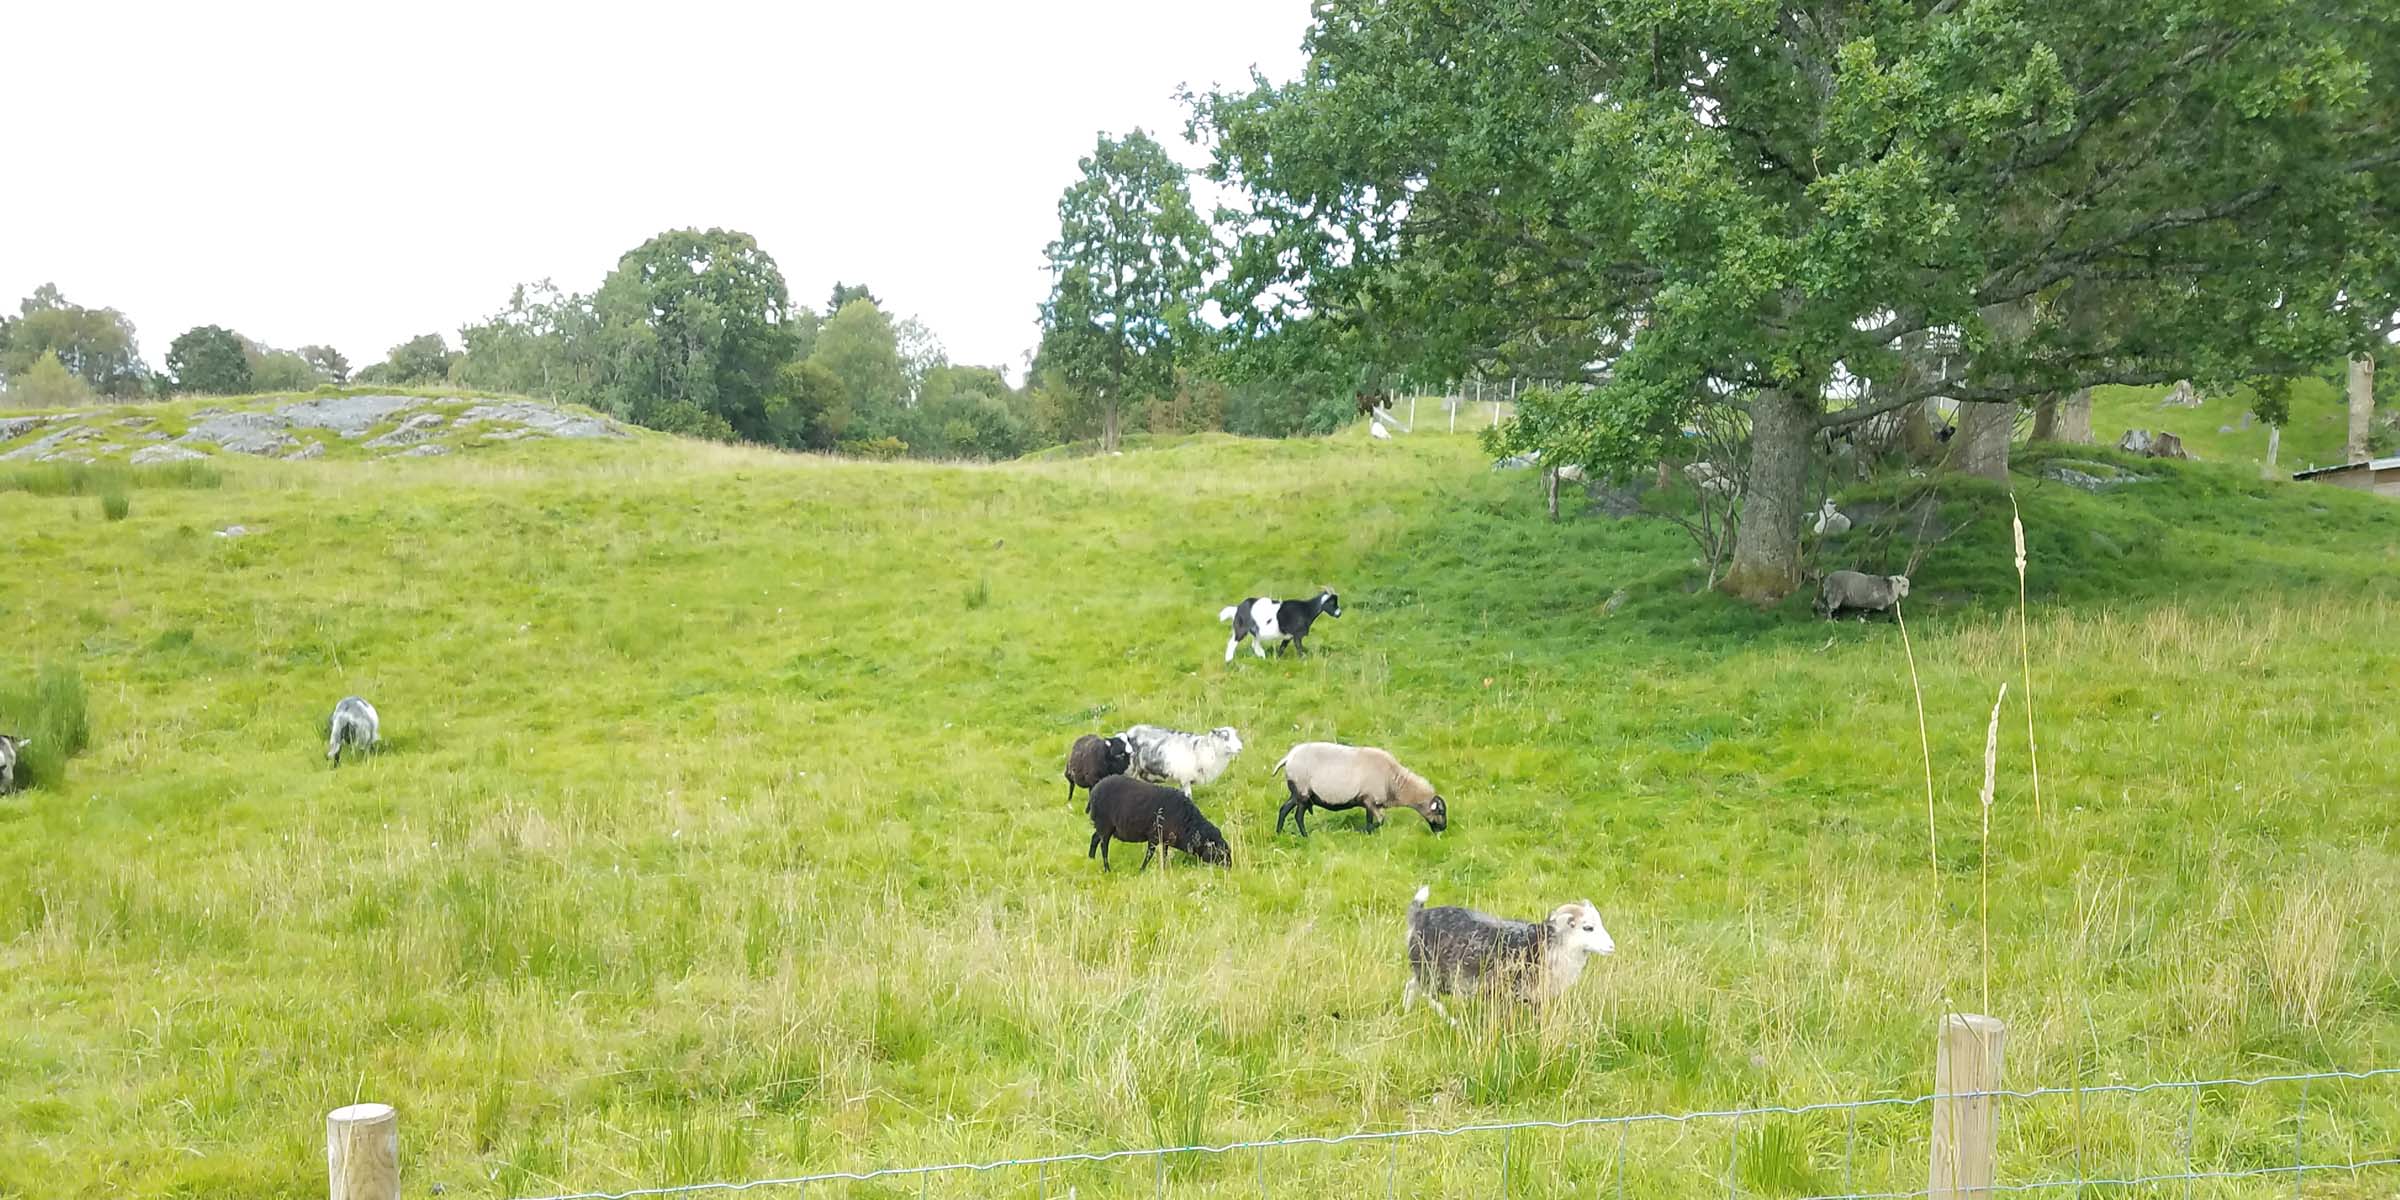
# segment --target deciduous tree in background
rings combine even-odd
[[[1749,599],[1772,600],[1797,586],[1808,444],[1820,432],[1946,394],[1968,404],[2010,405],[2099,383],[2217,380],[2305,370],[2356,345],[2365,314],[2394,311],[2393,289],[2336,282],[2390,279],[2400,188],[2392,81],[2400,78],[2400,10],[2382,0],[2228,7],[2205,0],[1947,0],[1877,5],[1737,0],[1603,0],[1587,6],[1459,6],[1436,0],[1329,0],[1317,6],[1299,79],[1202,99],[1195,124],[1214,143],[1214,174],[1246,192],[1249,210],[1222,299],[1240,338],[1272,338],[1284,327],[1321,321],[1408,343],[1406,360],[1431,373],[1458,374],[1548,345],[1591,347],[1581,387],[1551,394],[1552,413],[1501,432],[1495,450],[1532,450],[1626,475],[1653,468],[1717,385],[1743,410],[1751,451],[1744,510],[1724,588]],[[1928,379],[1898,351],[1911,335],[1946,326],[1962,330],[1961,378]],[[1827,395],[1838,373],[1867,382],[1867,402]]]
[[[333,347],[326,345],[312,345],[302,347],[298,354],[327,380],[337,385],[346,384],[349,380],[350,365],[346,357]]]
[[[872,299],[852,299],[825,321],[809,361],[830,373],[840,384],[844,405],[837,418],[844,440],[903,438],[899,418],[907,392],[907,378],[894,325]]]
[[[14,386],[14,380],[47,355],[53,356],[65,370],[83,380],[96,393],[119,397],[139,395],[148,373],[139,356],[134,325],[116,309],[91,309],[69,302],[53,284],[43,284],[21,303],[17,317],[0,316],[0,386]]]
[[[1082,178],[1068,188],[1059,202],[1060,236],[1047,250],[1053,286],[1044,307],[1040,365],[1057,370],[1071,389],[1061,396],[1095,417],[1104,450],[1118,446],[1127,405],[1164,394],[1174,386],[1178,352],[1195,340],[1197,310],[1214,251],[1208,227],[1191,205],[1186,172],[1149,136],[1137,129],[1120,141],[1102,134],[1092,154],[1080,161]]]
[[[81,405],[94,397],[94,391],[87,382],[67,369],[54,351],[45,351],[29,367],[12,375],[0,395],[9,405],[42,408]]]
[[[167,369],[179,390],[206,394],[227,395],[248,392],[252,385],[249,361],[241,338],[231,331],[218,326],[210,325],[191,329],[175,339],[166,356]]]
[[[604,406],[645,425],[685,432],[765,440],[767,401],[784,366],[793,359],[794,336],[786,321],[792,310],[786,284],[774,260],[746,233],[720,229],[664,232],[624,255],[598,291],[595,301],[606,364],[600,391]]]

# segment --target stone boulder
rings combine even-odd
[[[130,462],[136,465],[150,465],[207,459],[208,455],[202,452],[175,445],[151,445],[136,449],[130,457]]]

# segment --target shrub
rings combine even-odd
[[[53,784],[62,777],[64,761],[88,745],[89,729],[86,693],[79,673],[69,665],[45,666],[29,684],[19,680],[0,681],[0,731],[31,742],[21,756],[15,773],[19,787]]]
[[[841,441],[838,448],[843,454],[877,460],[890,460],[900,458],[909,448],[907,443],[895,437],[886,436],[868,440]]]
[[[104,518],[112,522],[126,519],[130,511],[130,500],[123,492],[112,491],[103,495],[101,502],[101,507]]]

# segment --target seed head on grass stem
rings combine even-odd
[[[2020,602],[2018,614],[2022,679],[2026,709],[2026,723],[2032,796],[2038,824],[2045,819],[2041,795],[2037,748],[2034,729],[2033,696],[2030,681],[2029,636],[2027,626],[2027,559],[2024,529],[2013,490],[2010,495],[2014,544],[2014,563],[2020,584]]]
[[[1931,890],[1932,915],[1938,922],[1940,885],[1934,794],[1930,763],[1930,753],[1921,686],[1900,602],[1895,598],[1892,611],[1899,628],[1909,669],[1919,730],[1928,818],[1929,871]]]
[[[2001,684],[1987,727],[1987,739],[1984,754],[1984,778],[1980,794],[1981,840],[1979,931],[1981,966],[1981,1004],[1983,1013],[1990,1013],[1989,882],[1991,811],[1995,788],[1997,733],[1999,717],[2008,686],[2005,681]]]

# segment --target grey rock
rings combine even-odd
[[[0,442],[13,440],[49,422],[50,418],[39,416],[26,416],[0,419]]]
[[[206,459],[208,455],[202,452],[176,445],[151,445],[135,450],[129,460],[136,465],[146,465]]]
[[[71,451],[60,451],[42,456],[35,461],[42,462],[68,462],[86,465],[94,464],[96,460],[92,456]]]
[[[323,456],[325,452],[325,444],[317,442],[311,442],[305,444],[298,450],[285,456],[287,460],[296,461],[314,459]]]
[[[2041,471],[2043,477],[2089,492],[2098,493],[2115,487],[2152,481],[2153,477],[2129,472],[2109,464],[2076,460],[2063,460],[2045,464]]]
[[[411,458],[440,456],[450,454],[450,447],[437,443],[427,443],[384,457],[389,458]]]
[[[56,431],[5,454],[0,454],[0,461],[52,461],[65,455],[65,448],[79,443],[96,440],[102,436],[101,431],[88,426],[74,425]]]
[[[629,436],[610,422],[523,401],[502,401],[475,405],[460,416],[460,424],[502,421],[514,423],[534,432],[553,437],[577,439]]]
[[[251,532],[244,526],[236,524],[214,532],[216,536],[227,538],[235,538],[245,536]]]
[[[353,395],[317,398],[284,406],[274,413],[292,427],[325,429],[347,439],[363,436],[368,430],[400,413],[430,403],[422,398],[390,395]]]
[[[296,444],[296,440],[284,431],[289,424],[278,414],[261,412],[220,412],[199,420],[177,442],[184,444],[212,444],[229,451],[258,455],[277,455]]]
[[[427,441],[438,435],[438,429],[445,419],[438,413],[417,413],[404,420],[398,428],[363,443],[370,448],[393,448],[407,446]]]

